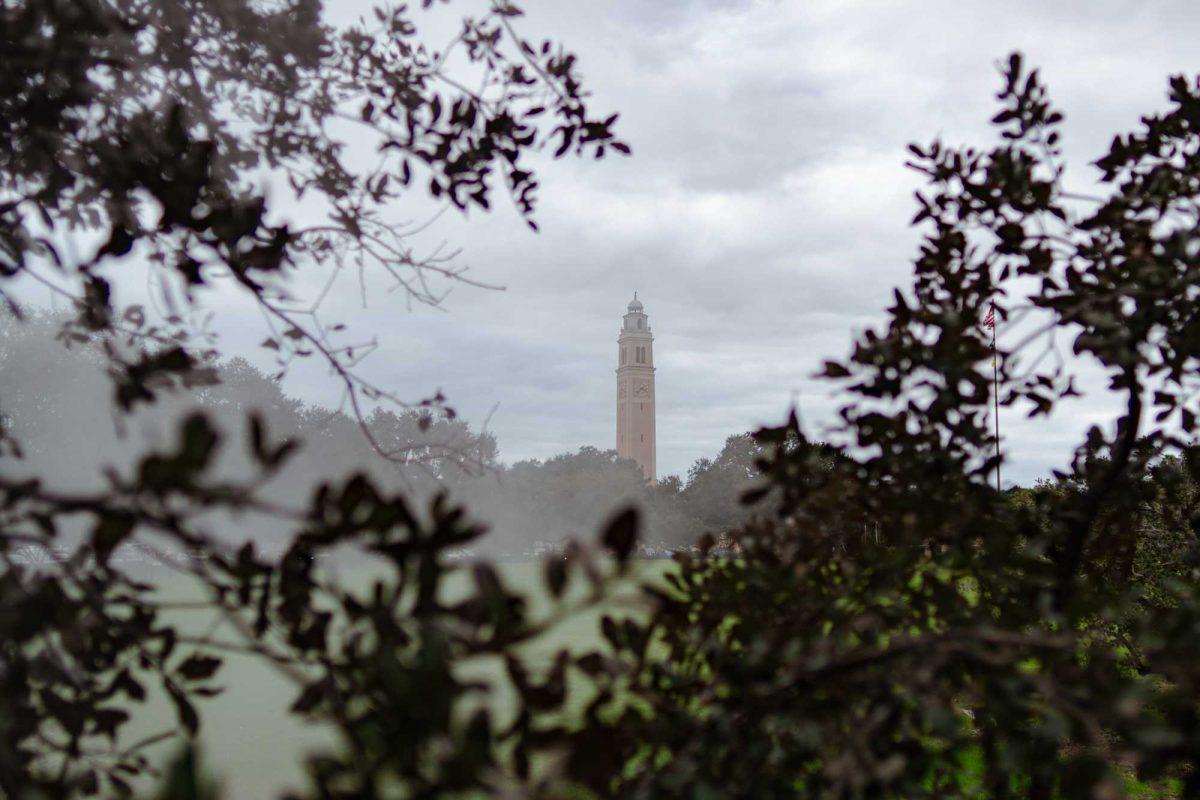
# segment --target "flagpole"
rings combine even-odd
[[[993,359],[993,393],[996,460],[996,491],[1001,492],[1001,464],[999,406],[998,361],[997,356],[995,302],[991,301],[991,315],[992,320],[991,331],[992,335],[991,344]]]

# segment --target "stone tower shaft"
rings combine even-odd
[[[617,398],[617,450],[620,457],[630,458],[637,462],[647,480],[654,481],[656,477],[656,446],[654,361],[653,356],[653,336],[642,304],[635,293],[633,300],[629,303],[618,338]]]

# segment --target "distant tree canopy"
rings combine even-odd
[[[682,490],[683,498],[691,511],[705,528],[721,531],[734,528],[744,523],[749,517],[749,509],[739,503],[728,503],[730,493],[739,498],[747,491],[761,484],[763,479],[756,463],[766,452],[749,433],[729,437],[715,459],[702,459],[693,464],[688,473],[686,486]]]
[[[763,477],[750,459],[739,465],[745,469],[726,468],[732,460],[748,455],[749,449],[737,446],[750,439],[748,433],[730,437],[716,462],[705,457],[693,464],[686,483],[674,475],[648,485],[635,461],[620,458],[615,450],[602,451],[590,446],[542,461],[525,461],[495,470],[494,476],[468,477],[455,485],[466,505],[482,518],[495,523],[497,541],[482,540],[489,552],[512,550],[536,541],[557,542],[564,538],[582,539],[615,508],[632,505],[642,513],[641,541],[650,546],[674,548],[694,546],[707,532],[715,536],[728,533],[751,516],[742,499],[748,490],[763,485]]]
[[[413,487],[438,485],[464,469],[480,470],[495,466],[498,446],[491,435],[473,433],[465,420],[437,415],[428,410],[377,407],[362,419],[375,440],[407,455],[405,461],[381,458],[363,437],[357,420],[341,411],[307,404],[285,393],[279,382],[240,358],[212,364],[215,382],[163,395],[157,402],[126,416],[107,397],[110,386],[105,350],[97,340],[86,344],[71,340],[69,349],[58,334],[69,315],[43,313],[22,320],[0,313],[0,381],[6,388],[0,410],[15,437],[21,442],[23,459],[7,461],[10,469],[53,475],[58,486],[94,486],[104,466],[127,467],[141,455],[147,443],[162,444],[185,415],[202,408],[226,435],[239,438],[248,415],[254,414],[273,430],[304,443],[283,473],[292,491],[309,491],[321,481],[358,469],[369,469],[388,483]],[[221,467],[245,474],[253,469],[246,459],[228,455]]]

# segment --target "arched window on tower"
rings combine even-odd
[[[638,329],[642,329],[643,327],[643,320],[639,318],[637,323]]]

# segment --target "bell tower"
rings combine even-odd
[[[628,305],[618,339],[617,396],[617,449],[619,456],[636,460],[648,482],[656,479],[655,401],[653,354],[653,338],[643,304],[639,301],[635,292],[634,298]]]

